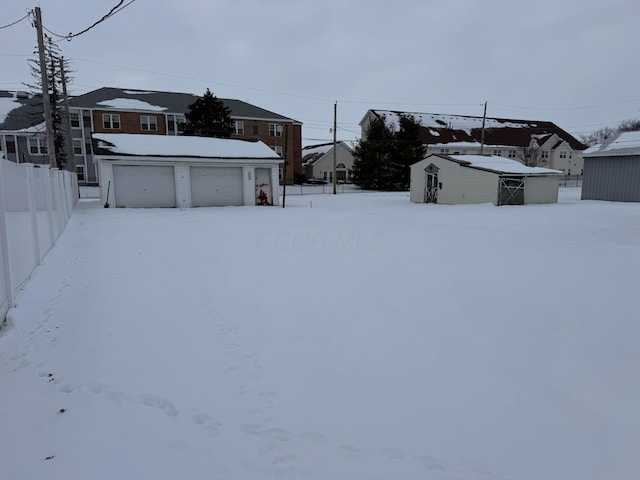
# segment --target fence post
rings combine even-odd
[[[49,229],[49,245],[47,251],[52,247],[55,241],[55,226],[53,216],[52,188],[51,181],[51,171],[47,166],[46,173],[45,185],[46,197],[47,217]]]
[[[34,242],[34,248],[35,264],[38,265],[40,264],[41,255],[39,241],[37,215],[37,207],[34,188],[34,164],[23,164],[25,167],[25,176],[28,205],[31,221],[31,229]]]
[[[4,160],[0,157],[0,243],[0,253],[2,257],[3,272],[1,272],[5,280],[7,294],[8,308],[12,308],[15,306],[14,301],[13,281],[11,272],[8,237],[5,209],[4,184],[3,166]]]

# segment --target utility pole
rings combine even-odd
[[[60,57],[60,66],[61,78],[63,93],[63,100],[66,113],[65,124],[66,122],[66,140],[67,158],[69,170],[77,174],[72,137],[71,120],[70,116],[69,103],[64,62],[64,57]]]
[[[484,110],[482,126],[481,137],[481,145],[480,154],[483,155],[484,146],[485,128],[486,119],[487,105],[487,101],[485,101],[484,106]]]
[[[336,139],[337,135],[336,129],[337,131],[337,100],[334,104],[334,112],[333,135],[333,195],[337,194],[337,186],[336,163],[336,159],[337,151],[336,153],[337,143]]]
[[[53,130],[48,82],[46,58],[45,57],[44,42],[41,13],[40,7],[35,7],[35,25],[37,32],[37,36],[40,66],[43,104],[46,130],[47,146],[47,150],[50,162],[50,168],[57,168]]]
[[[282,208],[285,208],[286,198],[287,171],[287,155],[288,133],[288,124],[284,124],[284,138],[285,142],[284,151],[284,157],[283,180],[283,197]]]

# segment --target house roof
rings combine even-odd
[[[640,131],[632,132],[621,132],[614,135],[605,140],[601,143],[593,146],[588,149],[583,153],[583,157],[587,158],[600,157],[623,156],[629,156],[640,155]]]
[[[410,115],[420,122],[422,126],[420,137],[424,144],[443,144],[467,142],[481,143],[482,136],[483,116],[477,116],[455,115],[384,110],[369,110],[361,122],[362,126],[369,114],[380,118],[384,117],[394,128],[398,127],[400,117]],[[485,118],[484,144],[490,146],[495,145],[521,147],[529,147],[533,135],[541,140],[555,133],[560,138],[568,142],[573,150],[583,150],[588,148],[570,134],[551,122],[496,118]]]
[[[312,145],[308,145],[302,149],[302,163],[308,165],[312,165],[333,150],[333,142],[326,143]],[[339,149],[341,145],[342,146],[351,152],[352,149],[347,142],[343,141],[336,142]]]
[[[434,154],[427,157],[435,156],[446,159],[467,167],[499,174],[508,174],[529,176],[538,175],[559,175],[563,173],[562,171],[549,169],[540,167],[532,167],[526,166],[517,161],[494,155],[452,155]]]
[[[113,134],[93,133],[92,137],[95,154],[99,156],[114,156],[164,157],[212,158],[223,159],[250,159],[281,160],[278,154],[263,142],[246,140],[189,136],[175,136],[132,134]]]
[[[104,87],[70,99],[70,107],[90,109],[103,110],[115,109],[120,110],[156,111],[183,115],[189,110],[189,106],[195,102],[199,97],[193,94],[184,93]],[[257,119],[299,123],[292,119],[239,100],[219,98],[231,111],[231,117],[237,119]]]
[[[40,127],[43,123],[43,104],[41,96],[32,94],[27,92],[23,92],[0,90],[0,130],[11,131],[28,131],[34,128]]]

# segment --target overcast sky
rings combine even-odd
[[[351,140],[360,135],[359,122],[368,109],[376,108],[418,112],[482,115],[484,101],[488,101],[488,116],[519,119],[552,121],[577,136],[631,118],[640,118],[640,3],[636,0],[446,0],[136,0],[120,12],[79,37],[59,42],[75,73],[71,93],[80,94],[103,86],[188,92],[201,95],[208,86],[218,97],[239,99],[303,122],[304,145],[332,138],[333,104],[338,101],[338,139]],[[15,90],[31,79],[27,62],[36,46],[36,32],[27,20],[0,30],[0,89]],[[40,0],[44,27],[59,35],[80,32],[106,14],[119,0]],[[3,1],[0,17],[0,28],[21,18],[38,3],[27,0]]]

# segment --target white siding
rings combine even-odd
[[[525,204],[557,203],[558,196],[559,176],[553,175],[554,176],[534,177],[525,177]]]
[[[490,203],[497,204],[499,178],[497,174],[461,166],[455,162],[435,156],[431,156],[411,166],[411,188],[410,197],[413,202],[422,203],[424,198],[425,174],[424,170],[428,165],[433,164],[439,168],[438,175],[438,182],[443,187],[438,189],[438,204],[459,204]]]

